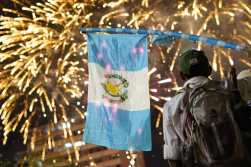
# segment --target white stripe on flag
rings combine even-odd
[[[109,73],[114,74],[119,74],[129,82],[128,91],[128,99],[118,106],[119,109],[130,111],[136,111],[149,109],[150,104],[149,91],[149,86],[148,77],[146,77],[148,72],[148,68],[144,68],[143,70],[135,71],[122,71],[110,70]],[[105,91],[102,85],[106,80],[105,75],[106,70],[98,64],[94,63],[90,63],[88,64],[89,68],[89,73],[88,100],[89,104],[91,102],[95,103],[100,104],[105,102],[103,96],[105,93]]]

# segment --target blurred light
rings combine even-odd
[[[71,148],[72,146],[72,144],[70,143],[65,143],[65,147],[67,148]]]
[[[77,141],[73,143],[73,145],[70,143],[65,143],[65,147],[68,148],[70,148],[74,146],[77,147],[81,147],[79,146],[85,145],[85,143],[81,141]]]
[[[133,167],[135,163],[135,161],[136,160],[132,159],[131,158],[130,163]]]
[[[169,101],[173,98],[171,97],[161,97],[159,98],[166,101]]]
[[[159,84],[169,83],[173,81],[172,80],[171,78],[169,78],[162,80],[158,81]]]
[[[153,73],[157,71],[157,68],[155,67],[153,68],[148,72],[148,76],[152,75]]]
[[[94,162],[90,162],[90,166],[95,166],[95,163]]]
[[[159,98],[154,96],[150,96],[150,98],[157,102],[159,101]]]
[[[75,121],[74,117],[73,119],[72,117],[71,122],[74,123]]]
[[[157,93],[159,91],[156,89],[150,89],[151,92]]]
[[[70,128],[71,126],[69,122],[63,122],[62,125],[63,129]]]
[[[74,143],[74,146],[79,147],[85,144],[83,143],[85,142],[79,141],[78,141]]]

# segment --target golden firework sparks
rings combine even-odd
[[[19,0],[12,0],[14,8],[2,8],[4,14],[0,16],[0,97],[3,103],[0,109],[0,114],[4,128],[4,143],[6,143],[9,133],[17,129],[21,125],[20,131],[23,135],[24,143],[30,140],[31,149],[34,150],[38,131],[35,127],[31,133],[30,131],[31,125],[38,121],[42,117],[47,118],[49,125],[46,132],[47,138],[47,142],[43,144],[41,157],[44,161],[47,150],[54,147],[53,128],[57,123],[63,123],[68,126],[63,126],[64,138],[71,138],[71,143],[75,143],[72,139],[73,133],[70,126],[69,118],[77,114],[84,120],[84,109],[85,101],[81,106],[77,104],[85,95],[88,75],[87,72],[86,48],[87,44],[85,39],[80,32],[80,27],[94,27],[98,26],[109,27],[120,19],[124,21],[116,25],[123,26],[139,27],[149,20],[154,11],[150,10],[133,8],[129,11],[125,9],[124,3],[128,3],[128,0],[121,0],[116,2],[102,1],[84,1],[74,0],[70,1],[56,0],[48,0],[42,3],[32,3],[31,1]],[[75,160],[79,159],[78,149],[74,145],[75,155]],[[148,7],[148,1],[142,1],[142,6]],[[95,10],[100,10],[102,7],[102,11],[97,14]],[[73,157],[69,157],[70,162]]]
[[[113,1],[85,0],[87,1],[73,0],[68,1],[62,0],[47,0],[42,3],[36,3],[24,0],[10,0],[15,4],[13,8],[2,8],[3,14],[0,18],[0,99],[2,103],[0,110],[1,119],[4,126],[4,143],[6,143],[9,133],[18,129],[23,134],[24,142],[31,141],[31,148],[35,149],[36,138],[36,129],[30,132],[31,125],[42,117],[46,117],[52,127],[62,123],[69,123],[69,118],[73,116],[73,111],[83,119],[85,118],[84,110],[85,100],[82,105],[78,105],[78,101],[83,101],[88,83],[87,64],[86,54],[87,50],[86,38],[79,33],[80,27],[130,27],[139,28],[143,27],[155,29],[180,31],[213,37],[236,42],[250,44],[251,27],[250,22],[251,18],[250,5],[243,0],[230,2],[226,0],[210,0],[206,1],[198,0],[189,1],[180,0],[166,5],[166,0],[153,2],[147,0],[131,1],[125,0]],[[170,43],[165,52],[158,48],[160,63],[165,65],[161,70],[159,65],[152,62],[149,73],[151,92],[151,97],[153,101],[153,107],[162,112],[162,105],[163,101],[169,100],[169,91],[180,89],[173,74],[179,54],[183,51],[183,41]],[[250,60],[242,57],[236,61],[234,57],[234,52],[227,52],[222,48],[213,49],[198,43],[197,48],[209,51],[214,70],[219,72],[223,76],[225,58],[229,61],[235,60],[235,63],[240,63],[250,67]],[[47,133],[48,138],[42,149],[42,159],[44,159],[47,149],[54,147],[53,131],[49,127]],[[72,137],[72,132],[70,126],[62,129],[65,137]],[[162,70],[171,70],[171,80],[165,80],[170,77],[159,75]],[[79,159],[78,149],[74,147],[76,159]],[[159,86],[169,84],[170,90]],[[158,115],[157,128],[162,115]],[[71,153],[68,161],[72,161]]]

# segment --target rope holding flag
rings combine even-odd
[[[84,137],[85,142],[99,145],[114,149],[124,150],[145,151],[151,151],[151,137],[150,114],[150,103],[148,79],[148,74],[147,35],[137,34],[113,34],[105,35],[107,34],[88,33],[88,60],[89,76],[87,113]]]

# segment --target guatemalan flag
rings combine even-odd
[[[150,107],[148,73],[147,37],[147,35],[113,34],[104,34],[88,33],[88,59],[89,77],[87,114],[84,135],[84,140],[86,143],[90,143],[108,147],[109,148],[122,150],[149,151],[151,150],[151,137],[150,114]]]

